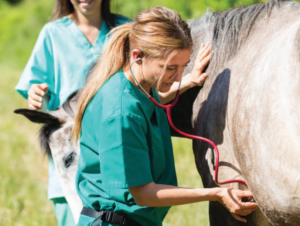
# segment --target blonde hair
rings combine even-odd
[[[83,89],[78,102],[78,109],[73,130],[73,136],[76,142],[79,138],[82,124],[83,115],[88,104],[103,84],[114,74],[124,66],[128,65],[131,50],[138,49],[142,51],[144,57],[153,58],[164,58],[174,51],[182,49],[191,49],[192,45],[192,40],[189,27],[186,22],[183,21],[178,13],[165,7],[155,7],[141,12],[135,16],[134,22],[125,24],[115,28],[109,33],[110,37],[87,83]]]

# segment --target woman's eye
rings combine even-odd
[[[173,68],[167,68],[167,70],[171,71],[175,69]]]

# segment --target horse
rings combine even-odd
[[[245,190],[249,188],[260,208],[247,217],[248,221],[247,225],[262,226],[271,224],[275,226],[293,226],[300,225],[300,157],[300,119],[299,114],[300,82],[300,3],[291,1],[271,1],[241,8],[232,9],[222,12],[208,13],[202,17],[191,22],[192,37],[194,42],[194,52],[191,57],[191,63],[195,59],[197,50],[201,43],[211,42],[214,55],[206,71],[209,75],[199,93],[199,88],[183,93],[173,111],[173,122],[179,129],[208,138],[217,144],[220,154],[220,161],[219,180],[224,181],[230,179],[241,179],[247,182],[248,188],[241,184],[231,184],[221,187],[230,187]],[[212,147],[206,143],[198,140],[193,140],[193,149],[197,168],[205,188],[217,187],[213,177],[215,169],[214,154]],[[245,225],[235,220],[219,202],[209,202],[210,225],[214,226],[227,225]],[[191,71],[193,65],[189,65],[184,74]]]
[[[239,222],[218,202],[209,202],[210,226],[229,225],[290,226],[299,225],[300,219],[300,178],[298,174],[300,167],[300,161],[297,157],[299,142],[299,121],[297,117],[297,98],[300,94],[298,90],[300,38],[299,40],[300,24],[299,15],[300,9],[300,3],[281,0],[270,0],[269,2],[256,4],[251,6],[232,9],[221,12],[208,12],[203,16],[189,23],[194,44],[191,62],[186,69],[184,74],[191,71],[197,51],[202,43],[211,42],[214,54],[206,71],[209,75],[202,88],[196,87],[187,91],[180,96],[179,101],[172,111],[174,124],[183,131],[206,137],[216,143],[220,151],[219,181],[236,178],[246,180],[248,188],[240,184],[223,185],[220,187],[230,187],[244,190],[248,189],[253,193],[255,201],[259,204],[259,209],[247,216],[247,224]],[[40,137],[41,144],[47,152],[51,151],[67,200],[71,206],[74,218],[78,219],[82,205],[76,193],[74,180],[80,150],[69,141],[71,128],[74,122],[74,114],[76,114],[76,102],[80,92],[71,96],[61,108],[52,112],[38,112],[24,109],[16,110],[34,122],[45,123],[41,130]],[[193,149],[197,168],[205,188],[217,187],[213,177],[215,164],[213,148],[201,141],[193,140]],[[73,152],[71,164],[65,164],[66,156]],[[172,131],[172,136],[181,136]],[[65,165],[70,165],[70,170],[66,170]],[[70,173],[70,177],[66,177],[66,173]],[[68,191],[75,191],[72,195]]]
[[[79,145],[74,144],[72,140],[71,132],[75,122],[75,116],[77,111],[76,104],[80,95],[80,89],[71,94],[61,107],[53,111],[40,111],[25,109],[19,109],[15,110],[15,113],[23,115],[31,121],[31,122],[44,124],[43,125],[40,130],[39,135],[40,146],[44,153],[44,154],[52,157],[60,182],[63,192],[72,212],[76,224],[79,219],[80,213],[83,207],[81,200],[77,193],[75,185],[75,178],[80,152]]]

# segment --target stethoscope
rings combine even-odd
[[[241,183],[245,185],[248,189],[248,186],[246,182],[242,180],[239,179],[229,180],[221,182],[218,181],[218,177],[219,159],[219,152],[217,147],[214,142],[206,138],[189,134],[183,132],[176,128],[172,120],[171,115],[171,108],[175,106],[178,101],[180,93],[180,89],[181,81],[179,82],[178,89],[176,93],[176,96],[174,100],[171,104],[163,105],[159,103],[148,93],[145,90],[139,83],[135,77],[131,69],[131,68],[133,64],[134,63],[143,59],[139,57],[130,64],[130,71],[135,81],[148,98],[153,102],[153,104],[160,108],[165,110],[167,115],[168,120],[171,127],[178,133],[188,138],[193,139],[201,140],[206,142],[213,146],[215,153],[216,160],[215,161],[215,181],[217,185],[221,185],[231,183]]]

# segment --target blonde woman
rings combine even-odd
[[[146,95],[144,91],[153,96],[155,100],[165,102],[165,97],[171,99],[176,89],[173,84],[180,81],[185,67],[190,60],[192,45],[190,30],[186,24],[175,11],[162,7],[156,7],[139,13],[135,18],[134,22],[126,24],[112,30],[111,36],[91,77],[84,89],[79,104],[79,110],[73,131],[76,140],[80,138],[81,153],[78,165],[77,180],[77,191],[84,205],[78,225],[134,225],[152,226],[162,225],[163,220],[171,206],[204,201],[219,201],[227,207],[236,219],[246,221],[238,215],[246,216],[258,206],[254,203],[243,203],[238,207],[233,199],[240,201],[243,197],[251,196],[250,192],[233,190],[231,197],[227,189],[221,188],[204,189],[196,188],[180,188],[177,184],[171,140],[168,122],[164,111],[156,107]],[[210,46],[206,45],[199,53],[192,73],[187,75],[183,84],[185,88],[205,81],[201,72],[210,59]]]

